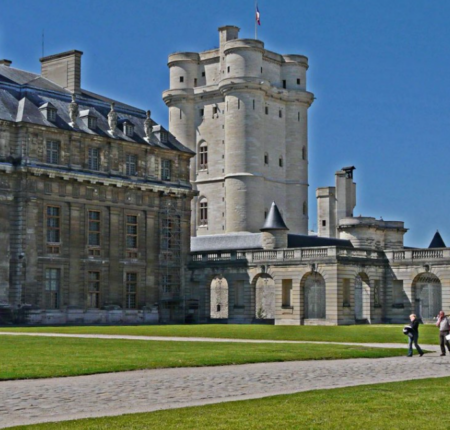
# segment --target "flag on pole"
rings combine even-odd
[[[258,25],[261,25],[260,18],[260,14],[259,9],[257,4],[256,9],[256,21]]]

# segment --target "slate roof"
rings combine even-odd
[[[446,246],[438,230],[436,232],[428,248],[445,248]]]
[[[154,128],[152,139],[149,143],[145,140],[144,122],[146,118],[146,111],[82,89],[80,94],[75,97],[81,111],[89,110],[91,115],[97,117],[97,128],[93,130],[89,129],[82,119],[78,118],[75,128],[70,127],[69,107],[72,100],[70,92],[49,80],[39,75],[9,67],[4,65],[0,65],[0,120],[19,122],[27,122],[52,128],[89,134],[156,147],[178,151],[194,155],[194,152],[186,147],[162,127],[153,122]],[[111,102],[115,102],[115,109],[117,113],[119,126],[115,131],[115,136],[110,136],[107,118]],[[55,122],[48,121],[39,108],[50,102],[57,110],[57,117]],[[134,133],[132,137],[126,136],[119,125],[128,119],[134,126]],[[167,132],[168,138],[164,143],[161,139],[161,131]]]
[[[353,246],[349,240],[322,237],[314,236],[302,235],[288,234],[288,248],[316,247],[327,246],[348,247],[353,248]]]
[[[271,206],[270,210],[266,218],[264,225],[261,229],[261,231],[278,230],[289,230],[285,223],[279,210],[274,201]]]

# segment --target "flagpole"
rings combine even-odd
[[[257,41],[257,22],[256,18],[257,6],[257,0],[255,0],[254,18],[255,22],[255,38]]]

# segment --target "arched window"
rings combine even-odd
[[[305,145],[302,149],[302,160],[306,160],[306,148]]]
[[[206,198],[202,198],[200,201],[199,221],[199,226],[203,227],[208,226],[208,202]]]
[[[303,207],[302,209],[303,215],[307,215],[307,203],[305,202],[303,202]]]
[[[202,142],[199,147],[199,170],[207,170],[208,168],[208,146],[206,142]]]

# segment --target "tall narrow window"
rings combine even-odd
[[[98,171],[100,166],[100,151],[98,148],[94,148],[90,147],[88,150],[88,167],[90,170],[94,170]]]
[[[234,306],[237,307],[244,307],[244,281],[235,281],[234,283],[235,297]]]
[[[298,112],[298,122],[300,122],[300,112]]]
[[[89,271],[88,274],[88,304],[87,304],[89,308],[100,308],[100,272],[96,271]]]
[[[301,83],[301,79],[299,78],[297,78],[297,85],[300,85]]]
[[[230,73],[230,66],[228,66],[227,69],[227,73]]]
[[[126,293],[125,301],[125,305],[126,309],[136,309],[137,303],[137,273],[131,272],[127,272],[126,275],[125,295]]]
[[[184,76],[180,76],[180,83],[183,83],[184,81]]]
[[[283,167],[283,157],[280,156],[279,159],[279,167]]]
[[[161,179],[165,181],[170,181],[171,179],[171,161],[169,160],[161,160]]]
[[[127,258],[137,258],[138,238],[138,217],[135,215],[126,215],[126,240]]]
[[[282,307],[288,308],[292,306],[292,279],[283,279],[282,282]]]
[[[137,156],[133,154],[127,154],[126,157],[126,175],[135,176],[137,171]]]
[[[282,112],[282,110],[279,110],[279,118],[282,118],[283,117]]]
[[[194,78],[194,87],[197,87],[197,78]]]
[[[269,113],[269,107],[267,106],[265,106],[265,114],[268,115]]]
[[[264,154],[264,164],[267,165],[269,164],[269,156],[267,152]]]
[[[255,100],[253,100],[253,110],[255,110]]]
[[[47,141],[46,144],[46,162],[48,163],[55,164],[59,164],[59,157],[60,143],[56,141]]]
[[[240,109],[240,99],[238,99],[238,109]]]
[[[100,211],[88,211],[88,245],[91,247],[100,247],[101,217]]]
[[[287,84],[286,80],[283,80],[283,88],[286,89],[287,85]]]
[[[204,116],[204,109],[203,108],[199,110],[201,118],[202,117]]]
[[[60,237],[61,233],[60,228],[61,224],[60,213],[60,207],[56,206],[47,206],[46,215],[47,221],[47,253],[52,254],[60,254]]]
[[[199,169],[202,170],[207,170],[208,168],[208,147],[206,142],[204,142],[200,144],[199,151],[199,161],[200,161],[199,165]]]
[[[307,203],[305,202],[304,201],[302,209],[303,215],[307,215]]]
[[[306,160],[306,147],[303,147],[302,150],[302,160]]]
[[[199,225],[202,227],[208,226],[208,203],[207,199],[202,199],[200,202],[200,220]]]
[[[61,269],[51,268],[47,268],[45,271],[45,303],[47,309],[58,309],[60,305]]]

